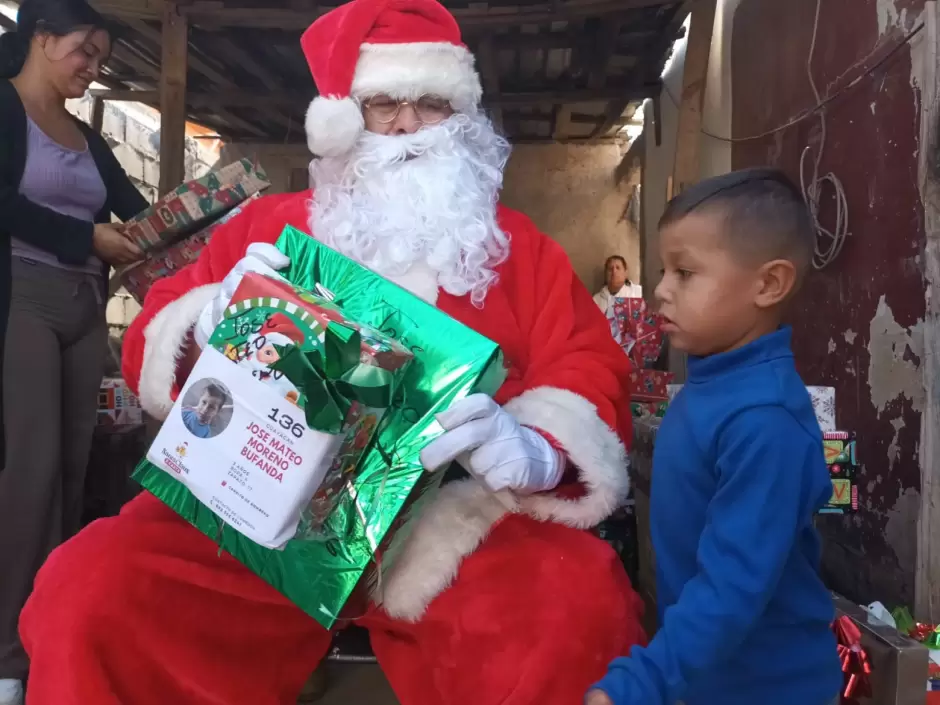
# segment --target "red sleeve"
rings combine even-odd
[[[143,408],[155,418],[162,419],[170,412],[177,390],[177,365],[187,352],[192,328],[203,308],[216,294],[219,283],[245,254],[248,245],[253,242],[275,242],[285,225],[294,224],[305,210],[306,197],[301,193],[263,197],[247,205],[242,213],[218,228],[197,261],[174,275],[155,283],[146,297],[143,308],[125,334],[123,345],[123,375],[130,387],[137,391]]]
[[[501,389],[497,399],[523,424],[541,431],[556,448],[565,452],[573,469],[565,480],[576,479],[578,498],[573,498],[570,486],[552,494],[527,498],[528,510],[542,518],[557,520],[584,528],[603,520],[626,500],[629,487],[627,450],[632,434],[632,418],[629,401],[629,360],[612,338],[608,322],[574,272],[567,256],[558,244],[537,230],[527,217],[511,212],[503,214],[503,226],[512,236],[512,257],[502,273],[502,286],[518,330],[517,373]]]

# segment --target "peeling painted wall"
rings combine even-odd
[[[825,538],[824,570],[831,586],[857,601],[913,604],[920,480],[918,456],[924,393],[920,369],[923,351],[924,282],[920,264],[925,242],[922,207],[917,186],[918,93],[913,78],[911,51],[905,48],[868,78],[831,103],[827,110],[828,139],[820,173],[834,170],[843,183],[848,201],[850,235],[840,256],[831,267],[812,275],[791,313],[797,364],[807,383],[836,387],[838,425],[859,434],[858,452],[863,465],[862,510],[855,518],[821,518],[818,524]],[[735,15],[732,54],[733,76],[733,127],[735,137],[759,134],[782,124],[814,103],[805,69],[817,0],[743,0]],[[924,0],[827,0],[823,2],[813,72],[822,94],[838,89],[862,72],[873,50],[881,58],[921,17]],[[819,144],[819,119],[810,119],[771,137],[734,145],[732,162],[735,168],[770,163],[782,167],[799,182],[799,159],[804,146]],[[821,220],[831,224],[835,209],[825,200]]]

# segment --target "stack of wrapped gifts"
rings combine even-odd
[[[256,197],[270,185],[266,174],[258,164],[248,159],[242,159],[197,179],[186,182],[126,223],[126,232],[147,256],[144,260],[121,271],[115,279],[114,289],[122,285],[140,304],[154,282],[173,273],[196,260],[209,241],[215,229],[241,211],[248,201]]]
[[[618,298],[614,299],[608,311],[608,318],[614,338],[631,360],[630,392],[634,416],[650,415],[660,417],[664,414],[668,401],[667,387],[674,377],[671,373],[653,369],[663,350],[664,338],[661,328],[663,318],[651,310],[643,298]]]

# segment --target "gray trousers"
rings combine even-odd
[[[17,625],[20,612],[30,592],[36,572],[53,549],[80,529],[84,480],[97,413],[97,400],[107,352],[107,330],[100,279],[91,275],[71,272],[14,257],[12,264],[12,296],[2,364],[6,454],[6,464],[0,473],[0,678],[25,678],[29,664],[18,637]]]

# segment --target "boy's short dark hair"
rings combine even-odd
[[[659,224],[661,229],[693,213],[719,212],[726,220],[726,233],[735,251],[766,261],[773,259],[787,259],[796,264],[801,274],[809,268],[815,252],[815,231],[809,210],[799,190],[783,172],[770,168],[754,168],[733,172],[701,181],[683,191],[669,202]]]
[[[605,269],[609,265],[611,261],[619,261],[626,270],[628,267],[627,263],[624,257],[619,255],[610,255],[605,261]]]
[[[228,396],[225,390],[217,384],[209,383],[203,391],[203,394],[207,395],[213,398],[219,399],[220,401],[224,402]]]

